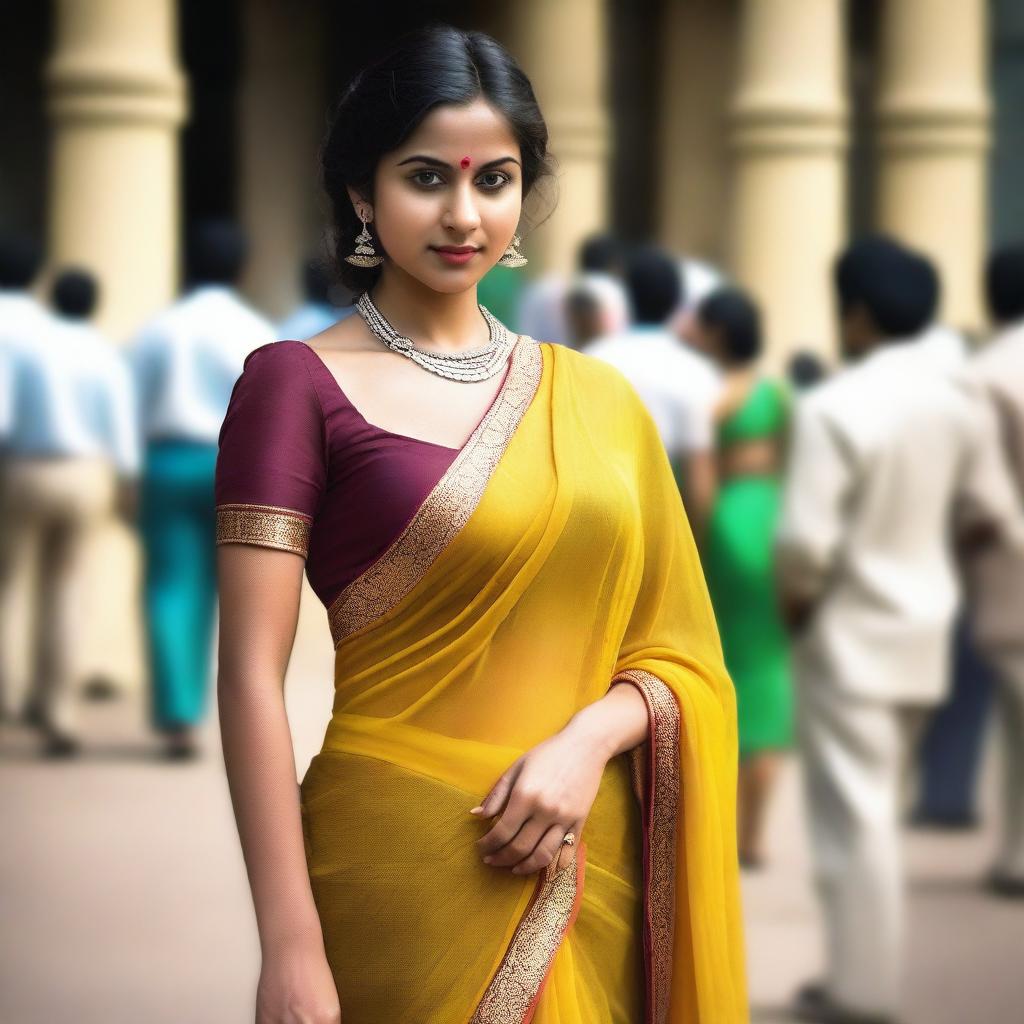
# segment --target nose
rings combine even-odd
[[[445,227],[463,237],[468,236],[479,227],[480,217],[477,205],[477,197],[471,181],[461,179],[450,192],[450,204],[444,215],[443,222]]]

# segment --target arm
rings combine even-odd
[[[717,491],[717,470],[713,451],[709,448],[687,452],[683,457],[683,498],[698,545],[702,547],[711,516]]]
[[[781,610],[786,625],[795,633],[804,627],[825,590],[836,559],[845,527],[842,510],[852,480],[851,461],[838,436],[814,407],[797,404],[787,463],[786,484],[781,515],[775,543]]]
[[[235,815],[253,897],[263,959],[257,998],[257,1024],[278,1024],[287,1021],[333,1022],[339,1020],[339,1001],[327,959],[308,874],[293,751],[284,700],[284,677],[294,640],[309,532],[324,487],[326,470],[321,411],[299,348],[271,346],[250,356],[234,388],[221,432],[216,477],[217,530],[220,619],[218,697],[225,764]]]
[[[954,525],[959,556],[966,559],[998,543],[1020,542],[1021,506],[1002,438],[996,408],[992,399],[969,381],[964,381],[963,385],[973,406],[971,421],[974,429],[966,453],[955,505]]]
[[[220,639],[217,690],[225,765],[238,831],[252,892],[263,959],[257,1006],[267,1021],[285,1020],[285,1010],[302,1006],[311,1021],[340,1020],[338,997],[327,961],[305,860],[293,748],[284,700],[283,681],[295,635],[304,559],[293,553],[230,543],[219,548]]]

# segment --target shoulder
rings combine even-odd
[[[288,339],[264,343],[251,350],[246,356],[243,363],[243,372],[251,375],[266,375],[273,376],[280,373],[285,373],[306,367],[310,358],[316,358],[305,342]]]
[[[252,402],[255,398],[263,407],[301,404],[319,407],[320,402],[311,364],[317,357],[303,341],[281,340],[263,344],[252,350],[245,357],[241,373],[237,380],[234,391],[234,401]]]

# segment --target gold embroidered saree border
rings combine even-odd
[[[680,790],[680,711],[675,695],[665,683],[653,674],[642,670],[634,669],[620,672],[611,683],[629,682],[639,690],[647,705],[650,725],[649,740],[630,751],[631,777],[642,808],[645,853],[644,944],[648,991],[646,1024],[663,1024],[667,1020],[672,976],[676,869],[676,832]]]
[[[216,508],[216,544],[239,543],[276,548],[307,556],[310,531],[310,518],[295,510],[283,507],[242,503],[225,503]]]
[[[328,609],[328,618],[335,649],[345,639],[399,604],[468,521],[483,495],[484,489],[535,394],[541,378],[543,358],[538,342],[521,335],[513,350],[505,382],[485,416],[440,481],[428,495],[404,530],[374,563],[344,588]]]
[[[514,934],[503,959],[468,1024],[528,1024],[532,1019],[556,953],[578,912],[584,884],[586,845],[581,841],[571,862],[558,871],[553,870],[558,858],[540,875],[534,895]]]

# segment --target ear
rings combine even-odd
[[[360,208],[364,210],[367,221],[372,221],[373,217],[372,204],[352,186],[345,186],[357,215]]]

